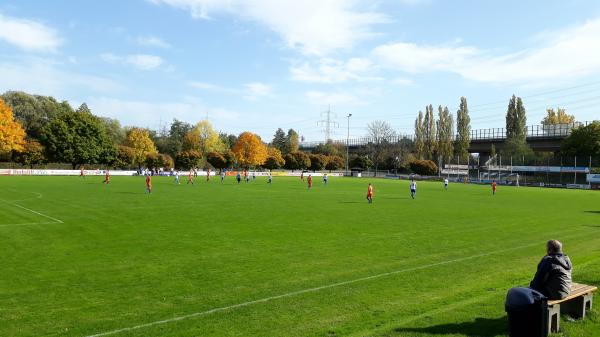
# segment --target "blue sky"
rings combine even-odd
[[[345,115],[352,113],[351,136],[364,136],[366,123],[375,120],[387,120],[399,133],[412,133],[415,114],[429,104],[446,105],[455,113],[460,96],[466,96],[470,105],[473,128],[502,127],[508,98],[514,93],[523,97],[528,113],[528,124],[538,124],[548,107],[562,106],[581,120],[600,119],[600,1],[471,1],[413,0],[379,1],[308,0],[302,1],[272,0],[141,0],[67,1],[1,0],[0,5],[0,91],[19,90],[51,96],[77,104],[85,101],[95,114],[117,118],[124,124],[155,128],[176,118],[195,123],[207,116],[217,129],[233,133],[250,130],[269,140],[277,127],[295,128],[308,140],[321,140],[324,136],[317,122],[330,104],[340,128],[334,129],[334,138],[344,138],[346,131]]]

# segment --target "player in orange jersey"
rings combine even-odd
[[[367,197],[368,203],[372,203],[373,199],[373,187],[371,183],[369,183],[368,188]]]

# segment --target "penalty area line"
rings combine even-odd
[[[51,222],[35,222],[23,223],[5,224],[0,224],[0,227],[4,227],[19,226],[37,225],[48,224],[55,224],[59,222],[53,221]]]
[[[17,204],[12,204],[17,207],[28,211],[46,218],[52,220],[57,223],[64,223],[63,221],[53,217],[47,215],[42,213],[25,207]]]
[[[206,311],[198,312],[171,318],[105,332],[89,335],[86,337],[98,337],[112,335],[120,333],[154,326],[161,325],[220,312],[250,306],[256,304],[268,302],[279,299],[286,298],[308,293],[317,292],[323,290],[385,277],[410,272],[422,270],[431,268],[470,260],[520,249],[536,246],[541,243],[537,242],[535,243],[499,250],[474,255],[466,257],[443,261],[419,266],[402,269],[369,276],[340,282],[330,284],[322,286],[300,290],[278,295],[227,306],[214,308]],[[589,235],[589,232],[584,234],[578,234],[562,237],[575,237],[583,235]]]

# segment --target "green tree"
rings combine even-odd
[[[352,169],[356,168],[365,170],[371,168],[373,165],[373,161],[367,156],[354,156],[350,161],[350,165]]]
[[[296,151],[291,153],[294,158],[294,162],[296,163],[298,169],[306,170],[307,169],[311,166],[311,161],[309,155],[304,152],[300,151]]]
[[[423,121],[423,128],[424,150],[424,157],[427,159],[432,159],[436,151],[436,125],[435,118],[433,114],[433,109],[432,105],[428,105],[426,109],[425,115]]]
[[[287,153],[289,154],[285,154],[284,159],[285,163],[284,164],[284,168],[294,171],[300,168],[296,160],[296,157],[291,153]]]
[[[564,155],[573,156],[600,156],[600,121],[594,121],[593,123],[575,128],[568,137],[564,139],[561,145],[561,151]]]
[[[73,112],[72,108],[66,101],[58,102],[52,97],[33,95],[18,91],[8,91],[0,97],[12,108],[15,118],[21,123],[27,134],[31,138],[40,139],[42,128],[48,123],[59,115],[64,113]]]
[[[459,110],[457,112],[457,137],[455,149],[456,153],[459,157],[462,162],[468,155],[468,150],[470,146],[470,139],[471,133],[470,118],[468,109],[467,100],[465,97],[461,97]]]
[[[530,155],[532,152],[526,142],[526,111],[523,105],[521,98],[513,95],[509,101],[506,116],[506,140],[504,148],[502,152],[504,156],[521,156]]]
[[[68,112],[62,113],[45,125],[41,132],[41,139],[52,159],[59,162],[71,163],[73,168],[83,164],[108,164],[114,161],[116,154],[116,149],[99,118],[86,111],[80,112]]]
[[[423,114],[420,110],[417,117],[415,120],[415,139],[414,143],[415,151],[417,158],[422,159],[425,154],[425,142],[424,133],[423,118]]]
[[[215,169],[219,169],[219,173],[220,172],[228,166],[228,162],[226,158],[221,153],[217,152],[209,152],[206,158],[208,163],[212,165]]]
[[[105,117],[98,117],[104,126],[109,137],[112,140],[113,144],[121,144],[124,142],[126,133],[124,129],[120,124],[119,120]]]
[[[112,161],[112,166],[117,168],[124,169],[129,169],[134,167],[135,155],[135,149],[122,145],[118,145],[117,148],[116,156],[113,162]]]
[[[454,152],[454,125],[453,118],[447,107],[442,108],[441,105],[438,108],[437,135],[437,145],[438,153],[444,163],[448,163],[452,157]]]
[[[299,148],[299,135],[295,130],[291,129],[289,129],[287,134],[286,137],[286,143],[285,150],[281,152],[284,153],[288,153],[297,152]]]
[[[340,155],[341,153],[345,153],[345,144],[335,143],[329,139],[327,142],[319,144],[312,150],[313,153],[322,154],[327,156]]]
[[[286,134],[283,129],[279,128],[278,128],[275,133],[272,142],[271,141],[271,146],[277,149],[281,152],[284,153],[287,149],[288,148],[287,143],[287,138]]]
[[[319,171],[324,170],[326,166],[328,161],[328,157],[324,155],[320,154],[311,154],[309,155],[310,161],[310,169],[314,171]]]
[[[194,168],[199,167],[201,163],[202,157],[198,151],[193,150],[181,151],[176,158],[176,165],[178,168],[188,170]]]

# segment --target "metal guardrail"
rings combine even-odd
[[[575,128],[588,125],[592,122],[577,122],[569,124],[541,125],[532,125],[526,127],[526,134],[528,139],[541,138],[565,138],[570,135],[571,131]],[[498,140],[506,139],[506,128],[489,128],[487,129],[481,129],[471,130],[471,141]],[[359,137],[346,140],[331,140],[335,144],[339,144],[353,146],[359,146],[373,143],[373,139],[369,137]],[[386,140],[390,143],[398,143],[403,140],[414,140],[414,135],[397,135]],[[326,142],[322,141],[313,141],[311,142],[300,142],[300,148],[313,148]]]

